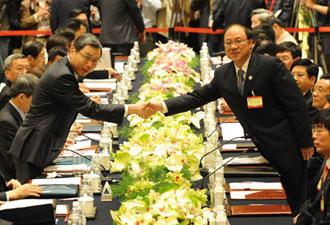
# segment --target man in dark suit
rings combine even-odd
[[[149,103],[148,110],[165,112],[170,115],[193,109],[222,97],[224,98],[242,125],[254,142],[263,156],[277,169],[281,176],[281,181],[286,192],[288,202],[291,208],[293,216],[297,215],[298,211],[305,199],[306,183],[305,160],[309,159],[313,152],[311,130],[307,108],[303,97],[292,76],[280,60],[267,56],[251,53],[253,45],[252,31],[236,23],[227,29],[224,37],[226,54],[233,62],[224,65],[217,69],[213,80],[208,84],[186,95],[167,100],[162,103]]]
[[[7,180],[14,178],[16,178],[16,174],[15,169],[9,150],[16,133],[26,114],[29,110],[31,104],[33,92],[37,85],[39,79],[35,75],[29,74],[25,74],[18,77],[13,83],[11,87],[10,93],[12,97],[10,101],[0,110],[0,162],[1,160],[0,169],[0,174]]]
[[[27,59],[24,55],[20,54],[13,54],[9,56],[8,56],[5,61],[5,74],[6,80],[2,83],[0,83],[0,109],[9,101],[11,97],[9,92],[10,92],[11,83],[15,80],[18,76],[26,73],[30,67],[29,63]]]
[[[89,72],[95,68],[101,56],[101,51],[102,47],[97,37],[91,34],[85,34],[76,39],[73,46],[69,51],[68,56],[53,64],[47,69],[44,75],[40,80],[38,87],[34,93],[31,108],[17,132],[10,150],[15,165],[17,178],[20,182],[25,182],[29,179],[39,175],[46,166],[50,164],[59,153],[59,149],[63,147],[71,125],[74,121],[78,112],[86,116],[94,119],[120,123],[125,115],[131,114],[135,113],[145,117],[143,105],[113,105],[97,104],[91,100],[80,91],[78,82],[77,80],[78,76],[84,76]]]
[[[80,9],[85,12],[89,15],[89,10],[90,4],[91,6],[90,0],[69,0],[71,1],[63,0],[52,0],[51,3],[51,12],[50,23],[52,32],[54,33],[57,28],[61,27],[65,27],[69,18],[69,14],[75,9]]]
[[[217,2],[214,12],[214,22],[212,27],[214,31],[218,28],[225,28],[233,24],[240,24],[247,27],[251,27],[251,18],[250,13],[255,9],[262,8],[266,8],[264,0],[222,0]]]

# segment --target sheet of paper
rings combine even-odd
[[[109,67],[111,67],[111,49],[106,47],[102,48],[102,55],[95,69],[93,70],[103,70]]]
[[[111,78],[109,79],[85,79],[84,78],[83,83],[116,83],[116,79]]]
[[[256,157],[240,157],[236,158],[230,157],[223,160],[223,163],[227,165],[238,165],[243,164],[241,165],[256,164],[268,164],[268,162],[263,156],[260,156]]]
[[[123,73],[124,72],[124,68],[125,62],[115,62],[115,68],[118,73]]]
[[[95,83],[84,83],[85,87],[89,89],[107,89],[116,90],[116,83],[99,83],[93,82]]]
[[[33,184],[40,185],[54,185],[59,184],[64,185],[69,184],[80,185],[81,181],[81,178],[79,177],[66,177],[68,178],[63,178],[45,179],[32,179],[31,183]]]
[[[62,216],[60,215],[64,216],[68,214],[69,212],[69,210],[68,205],[64,205],[60,204],[61,205],[56,205],[56,209],[55,212],[57,216]]]
[[[230,140],[233,138],[237,137],[244,136],[244,131],[240,123],[223,123],[220,125],[222,130],[223,140],[226,141]],[[239,140],[246,140],[243,138],[237,138],[236,141]]]
[[[66,148],[74,151],[80,150],[78,149],[90,148],[92,144],[91,145],[91,140],[83,140],[85,141],[80,141],[72,145],[71,145],[68,147]]]
[[[82,141],[88,139],[87,137],[89,137],[91,139],[99,141],[100,139],[100,134],[96,133],[84,133],[84,135],[80,135],[74,139],[76,140],[74,141]]]
[[[67,173],[75,171],[73,170],[79,171],[83,171],[87,172],[91,169],[90,168],[88,165],[84,164],[78,164],[74,165],[52,165],[48,166],[43,170],[46,172],[63,172]]]
[[[230,198],[233,199],[243,199],[247,198],[245,196],[249,194],[257,193],[259,191],[231,191],[230,194]]]
[[[231,190],[281,190],[283,189],[281,183],[279,182],[233,182],[228,184]]]
[[[92,156],[96,154],[95,151],[95,149],[85,149],[87,150],[83,149],[85,150],[78,150],[79,154],[83,155],[84,156]],[[74,153],[69,151],[63,151],[60,155],[60,157],[71,157],[77,154]]]
[[[222,149],[227,150],[237,149],[237,145],[235,144],[226,144],[222,146]]]
[[[51,199],[20,199],[22,200],[17,200],[5,202],[0,206],[0,210],[5,210],[9,209],[22,208],[41,205],[53,204],[55,202]]]
[[[108,92],[90,92],[88,93],[83,93],[87,96],[90,97],[95,96],[106,97]]]

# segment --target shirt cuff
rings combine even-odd
[[[124,106],[124,117],[127,117],[128,113],[128,106],[126,103]]]
[[[8,190],[6,193],[5,191],[6,197],[6,201],[10,201],[9,196]]]
[[[168,113],[168,109],[166,104],[163,100],[162,104],[163,112],[161,113]]]

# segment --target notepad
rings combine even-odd
[[[88,83],[84,83],[84,85],[87,89],[94,90],[99,91],[97,90],[103,91],[107,91],[116,90],[116,83],[105,83],[92,82]]]
[[[282,200],[286,199],[286,196],[284,190],[260,190],[258,191],[231,191],[230,194],[230,198],[233,199],[237,199],[256,200]]]
[[[91,141],[92,140],[86,140],[84,141],[80,141],[75,144],[71,145],[68,147],[66,148],[74,151],[80,150],[78,149],[83,149],[90,148],[92,146]]]
[[[269,163],[263,156],[260,156],[256,157],[240,157],[238,158],[230,157],[223,160],[223,163],[227,165],[254,165],[259,164],[263,165],[265,164],[269,164]]]

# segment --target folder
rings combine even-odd
[[[291,211],[288,205],[278,205],[272,204],[274,205],[268,204],[253,204],[255,205],[250,204],[252,205],[238,205],[232,206],[230,207],[231,211],[231,216],[239,216],[262,215],[291,215]]]
[[[50,198],[54,199],[65,198],[78,197],[79,195],[79,185],[71,184],[72,185],[66,184],[57,184],[53,185],[40,185],[41,189],[42,187],[42,192],[40,196],[40,198],[45,198],[49,199]]]

